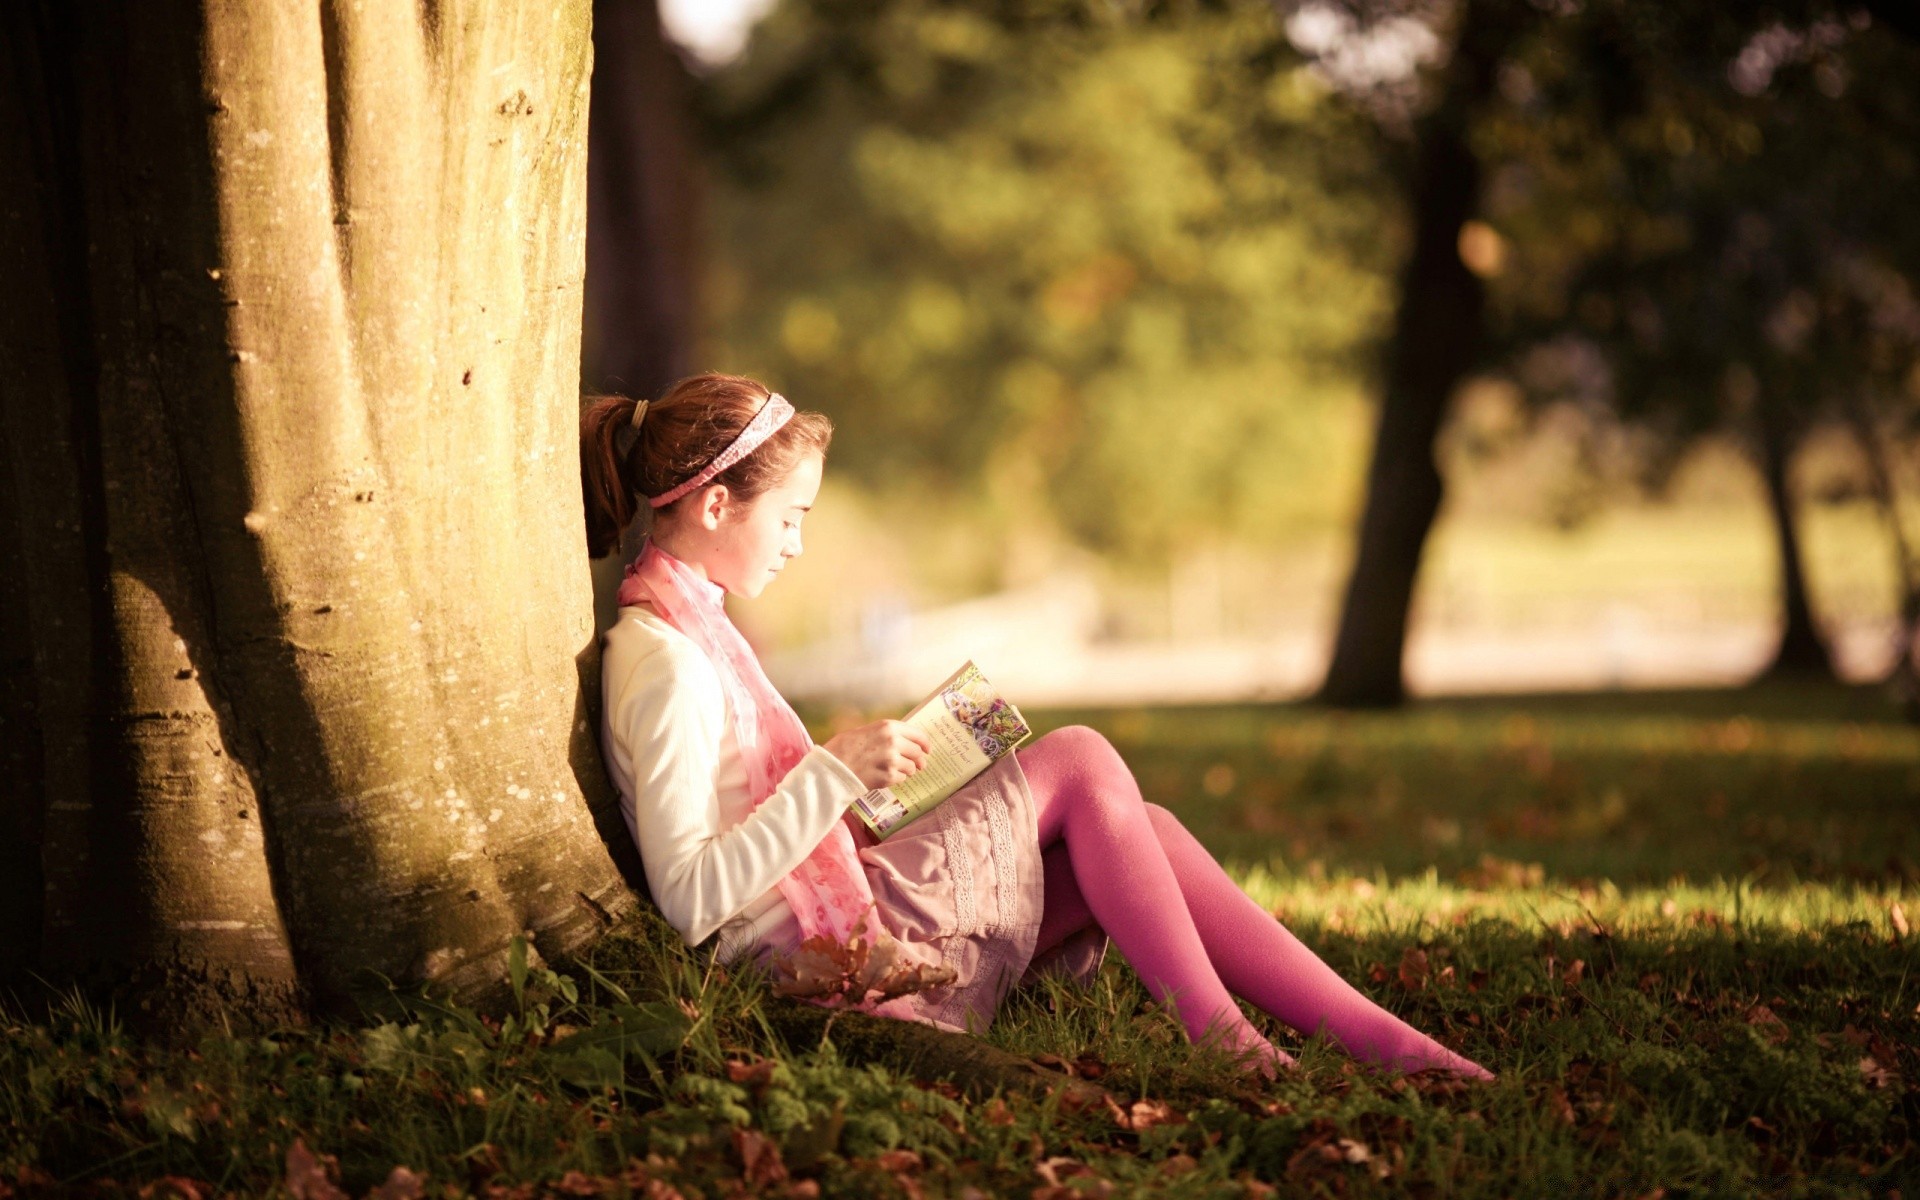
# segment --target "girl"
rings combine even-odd
[[[802,548],[801,527],[819,489],[832,424],[745,377],[705,373],[681,380],[654,402],[602,397],[582,409],[582,445],[590,554],[608,554],[645,501],[652,527],[618,592],[618,619],[604,637],[602,744],[657,907],[691,946],[717,933],[721,962],[752,954],[766,964],[817,933],[844,940],[863,916],[880,924],[908,964],[952,968],[954,983],[890,1000],[877,1010],[953,1029],[983,1029],[1013,983],[1049,969],[1090,981],[1112,936],[1151,992],[1175,1012],[1192,1041],[1218,1037],[1269,1076],[1295,1060],[1263,1039],[1233,1000],[1237,994],[1305,1034],[1324,1028],[1353,1055],[1398,1071],[1436,1068],[1483,1080],[1491,1073],[1413,1029],[1355,990],[1242,891],[1168,810],[1148,803],[1115,748],[1089,726],[1060,728],[1003,757],[927,816],[878,844],[846,809],[861,794],[902,781],[927,761],[926,736],[897,719],[872,722],[815,746],[724,611],[725,594],[755,598]]]

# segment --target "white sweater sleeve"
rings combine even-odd
[[[696,945],[774,886],[812,851],[855,798],[869,791],[856,774],[823,746],[814,746],[778,784],[773,794],[738,823],[723,829],[716,783],[727,708],[717,671],[698,648],[668,642],[648,648],[614,684],[608,697],[609,724],[631,764],[632,796],[622,796],[627,822],[641,853],[649,888],[660,911],[690,945]]]

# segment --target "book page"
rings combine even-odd
[[[1027,738],[1031,732],[1018,710],[998,695],[970,660],[945,681],[936,692],[902,719],[927,734],[931,746],[926,765],[894,787],[878,789],[854,803],[854,810],[880,839],[933,808]]]

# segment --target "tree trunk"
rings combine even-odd
[[[1414,249],[1404,269],[1357,546],[1329,669],[1316,699],[1343,707],[1393,705],[1404,699],[1402,664],[1410,602],[1424,545],[1441,504],[1443,483],[1434,459],[1434,445],[1454,389],[1474,364],[1483,338],[1483,286],[1459,256],[1459,234],[1478,206],[1480,163],[1469,142],[1470,120],[1491,93],[1499,60],[1518,29],[1518,16],[1499,0],[1472,0],[1462,5],[1458,38],[1437,105],[1420,123],[1409,201],[1414,222]]]
[[[1892,459],[1869,400],[1854,394],[1845,402],[1846,417],[1865,458],[1875,501],[1886,524],[1898,592],[1893,659],[1883,682],[1896,689],[1910,715],[1920,714],[1920,565],[1901,519],[1899,494]]]
[[[591,96],[586,288],[582,380],[589,390],[613,390],[650,398],[692,370],[696,283],[698,197],[689,129],[690,79],[681,58],[664,37],[655,0],[593,0],[595,65]]]
[[[588,186],[587,261],[581,379],[588,391],[612,390],[652,398],[693,369],[699,202],[690,125],[691,81],[682,60],[663,35],[656,0],[594,0],[595,69],[592,86]],[[642,531],[637,521],[615,552],[592,563],[596,632],[609,628],[617,614],[617,593],[625,566],[637,555]]]
[[[0,793],[0,949],[12,971],[126,987],[171,1023],[223,1009],[274,1018],[380,997],[383,981],[430,981],[467,1000],[497,989],[510,937],[525,929],[547,957],[577,949],[633,899],[610,852],[631,851],[597,753],[597,678],[576,444],[589,18],[585,0],[497,0],[484,6],[40,3],[7,5],[0,58],[0,163],[11,188],[0,218],[0,268],[13,298],[0,312],[0,541],[5,791]]]
[[[1836,678],[1830,657],[1814,623],[1806,584],[1796,516],[1788,476],[1792,439],[1787,416],[1776,397],[1763,386],[1757,402],[1761,467],[1774,526],[1779,557],[1784,628],[1777,650],[1762,677]]]

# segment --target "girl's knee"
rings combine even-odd
[[[1102,733],[1090,726],[1080,724],[1060,727],[1041,736],[1034,744],[1036,749],[1044,744],[1051,747],[1053,752],[1087,765],[1105,767],[1119,761],[1118,752]]]

